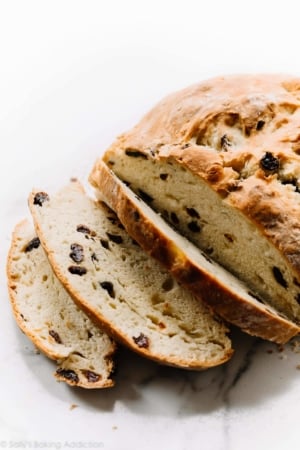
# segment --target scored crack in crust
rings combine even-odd
[[[58,365],[55,376],[58,380],[63,381],[72,386],[77,386],[90,389],[111,387],[115,384],[111,377],[114,367],[113,359],[116,348],[115,343],[80,310],[74,303],[55,276],[32,226],[29,221],[24,220],[15,227],[8,257],[7,269],[9,294],[15,319],[19,327],[44,354],[57,361]]]
[[[249,285],[250,289],[292,320],[300,323],[300,194],[300,79],[282,75],[242,75],[216,78],[190,87],[165,98],[155,107],[130,131],[120,136],[105,153],[103,159],[110,168],[137,193],[184,235],[213,258]],[[95,163],[94,172],[98,169]]]
[[[35,200],[40,191],[35,191],[30,195],[29,203],[38,235],[57,276],[77,304],[106,330],[108,334],[138,353],[161,363],[188,369],[199,370],[218,365],[227,361],[233,353],[226,325],[211,310],[178,284],[174,278],[143,251],[129,236],[113,211],[103,204],[98,203],[87,196],[79,183],[73,182],[39,206]]]

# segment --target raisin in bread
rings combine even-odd
[[[124,180],[156,210],[162,214],[183,234],[217,261],[247,283],[252,290],[292,320],[300,322],[300,232],[299,222],[300,212],[300,79],[282,75],[242,75],[216,78],[188,88],[167,97],[145,116],[136,127],[121,136],[105,153],[104,160],[120,178]]]
[[[26,220],[17,225],[14,231],[7,265],[9,293],[15,318],[20,328],[33,342],[39,349],[49,357],[57,361],[59,366],[55,374],[57,378],[73,386],[78,386],[86,388],[104,388],[113,386],[111,375],[113,368],[113,354],[115,350],[115,345],[111,339],[97,327],[90,320],[74,303],[55,276],[31,224]]]
[[[97,195],[109,204],[115,211],[128,232],[143,248],[162,263],[175,277],[198,297],[213,307],[215,311],[228,321],[238,326],[248,333],[283,344],[300,331],[298,326],[285,318],[274,309],[257,298],[251,292],[249,288],[218,264],[213,262],[208,256],[174,230],[140,198],[128,187],[116,177],[112,171],[102,162],[98,164],[97,168],[90,180],[92,184],[98,186]]]
[[[162,363],[190,369],[202,369],[220,364],[228,360],[232,353],[231,342],[227,335],[228,330],[219,318],[213,316],[210,310],[187,291],[179,286],[176,281],[139,247],[128,235],[114,213],[106,206],[94,201],[87,196],[79,183],[74,182],[50,198],[43,192],[36,191],[31,194],[29,202],[38,235],[46,251],[56,274],[78,305],[103,326],[108,333],[116,339],[142,355]]]

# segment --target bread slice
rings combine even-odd
[[[167,97],[145,116],[138,125],[118,139],[105,154],[104,160],[122,180],[128,182],[133,190],[141,195],[154,209],[162,214],[184,235],[213,258],[245,282],[255,294],[263,298],[289,318],[300,323],[300,229],[299,225],[300,209],[300,139],[299,135],[300,113],[300,79],[282,75],[244,75],[220,77],[195,85]]]
[[[198,297],[213,307],[215,311],[228,321],[236,325],[246,332],[278,343],[284,343],[300,331],[298,326],[285,318],[271,307],[251,293],[248,287],[219,265],[213,261],[186,239],[173,230],[166,222],[124,184],[115,175],[103,162],[99,162],[90,179],[91,183],[98,187],[97,194],[109,204],[111,208],[115,210],[120,220],[130,235],[149,253],[162,263],[175,277]]]
[[[45,192],[35,191],[30,196],[29,203],[38,235],[46,251],[57,276],[79,306],[98,322],[114,338],[140,354],[162,363],[190,369],[201,369],[211,367],[227,361],[232,354],[231,342],[226,334],[228,330],[219,318],[215,318],[207,307],[178,285],[176,281],[137,245],[128,235],[114,213],[109,208],[90,199],[77,182],[73,182],[51,198]]]
[[[50,358],[56,360],[59,366],[55,374],[56,378],[67,383],[72,386],[79,386],[85,388],[106,388],[114,385],[111,375],[114,366],[113,361],[113,355],[116,346],[108,336],[92,323],[90,319],[77,307],[54,275],[38,239],[29,221],[24,220],[15,227],[8,259],[7,267],[9,294],[15,318],[20,328],[32,341],[36,346]]]

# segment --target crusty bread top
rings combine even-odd
[[[300,212],[300,127],[300,79],[284,75],[269,75],[247,75],[220,77],[195,85],[169,96],[163,100],[142,119],[140,123],[129,132],[120,136],[106,153],[103,159],[108,163],[111,155],[125,151],[138,151],[154,159],[170,158],[175,160],[204,179],[231,205],[242,211],[248,218],[256,223],[261,230],[285,256],[296,271],[300,272],[300,228],[298,224]]]

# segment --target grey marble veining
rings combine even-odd
[[[76,395],[83,400],[92,398],[92,405],[97,406],[112,404],[116,401],[122,402],[133,411],[155,416],[164,415],[183,417],[195,414],[206,414],[222,409],[229,411],[237,407],[248,408],[248,399],[253,407],[267,400],[270,393],[265,385],[261,390],[257,380],[257,376],[261,377],[264,370],[278,370],[278,366],[285,373],[285,361],[286,353],[295,360],[294,371],[289,375],[298,378],[297,363],[300,358],[287,347],[281,352],[275,344],[267,343],[235,330],[233,338],[237,345],[235,354],[230,362],[215,368],[200,372],[187,371],[157,364],[142,358],[123,348],[119,352],[116,376],[116,388],[96,395],[83,391],[76,391]],[[262,358],[269,359],[269,364],[258,367],[258,363]],[[278,392],[272,390],[272,396],[280,395],[280,384],[278,384]],[[248,398],[248,391],[256,386],[255,391],[251,391],[251,398]],[[243,391],[243,381],[247,377],[247,383]],[[162,402],[163,397],[168,401]],[[239,395],[235,395],[238,389]],[[153,401],[154,397],[158,402]]]

